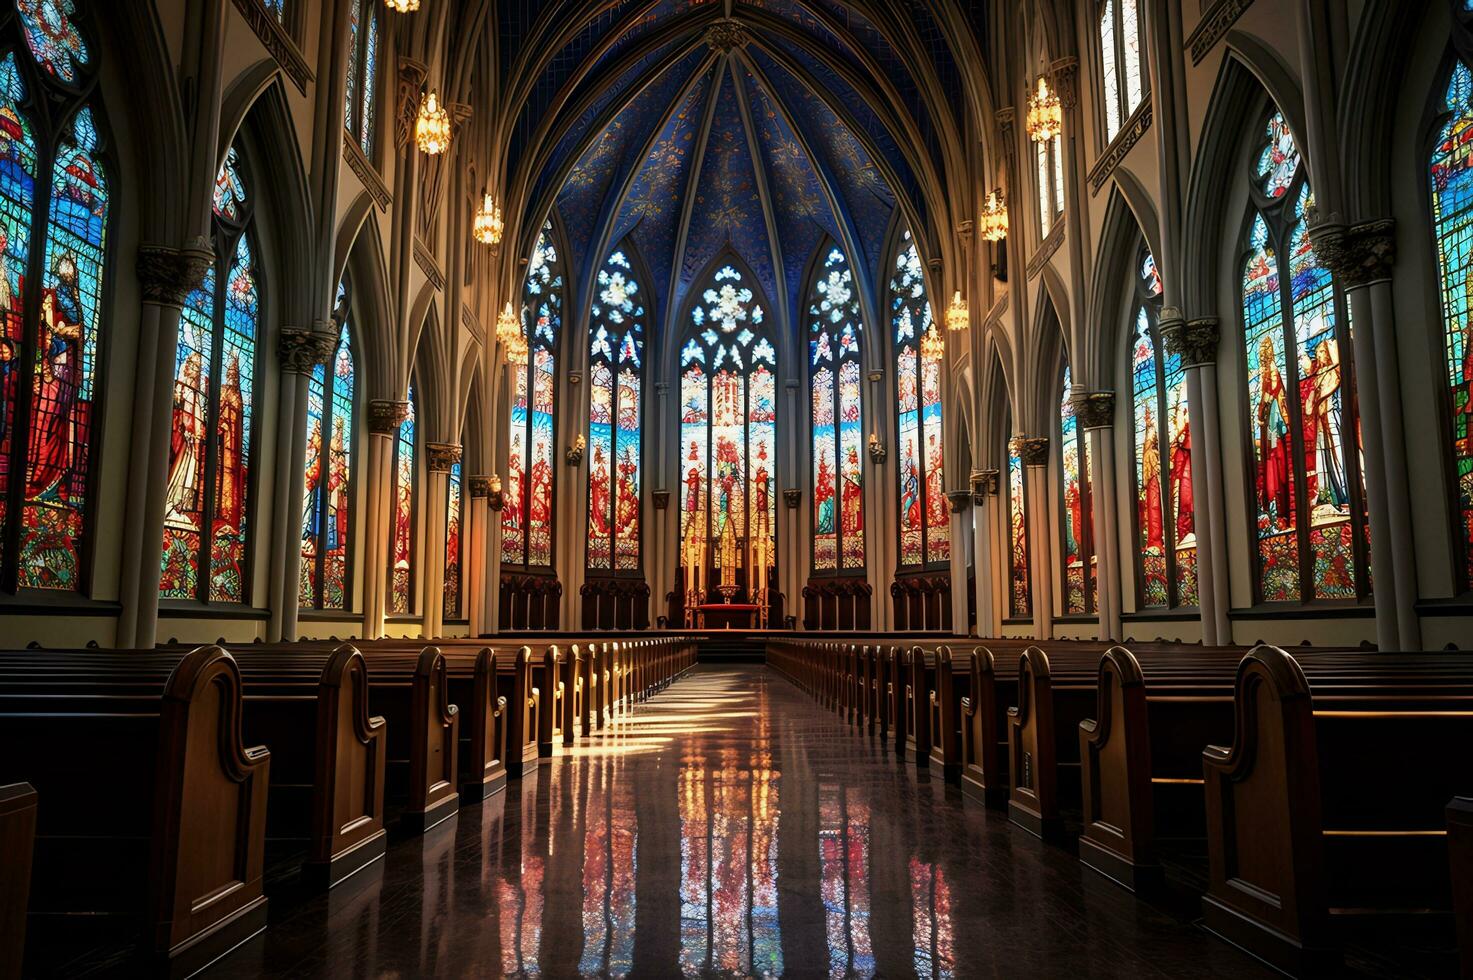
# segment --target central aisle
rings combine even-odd
[[[1218,940],[1141,902],[995,815],[963,807],[959,795],[854,732],[767,668],[699,668],[588,741],[424,837],[392,845],[382,869],[274,916],[264,939],[224,964],[224,975],[515,975],[668,977],[681,975],[900,976],[1257,976],[1261,968]]]

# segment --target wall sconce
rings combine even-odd
[[[581,464],[586,446],[586,441],[581,432],[575,439],[573,445],[566,451],[566,461],[569,466],[575,467]]]
[[[493,473],[488,479],[489,491],[489,504],[493,512],[500,512],[504,506],[504,498],[501,477]]]
[[[868,452],[872,462],[876,465],[883,464],[887,456],[887,452],[876,433],[872,432],[869,436],[868,441]]]

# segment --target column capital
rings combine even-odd
[[[987,497],[998,495],[1000,488],[1000,470],[993,468],[974,471],[971,477],[973,500],[975,505],[980,506],[984,504]]]
[[[1049,437],[1038,437],[1016,436],[1011,442],[1012,451],[1020,456],[1024,466],[1047,466],[1049,451]]]
[[[279,366],[284,373],[309,375],[315,366],[326,363],[331,357],[338,338],[334,335],[315,330],[293,327],[283,327],[278,334],[277,353]]]
[[[187,294],[199,286],[214,258],[213,249],[205,239],[200,238],[184,248],[153,244],[140,244],[136,258],[135,269],[141,288],[144,302],[160,305],[182,308]]]
[[[1079,61],[1076,57],[1068,56],[1052,61],[1050,68],[1055,92],[1058,96],[1062,107],[1066,110],[1072,109],[1077,103],[1077,81]]]
[[[1219,317],[1211,316],[1175,321],[1168,325],[1163,323],[1163,335],[1168,352],[1182,357],[1184,366],[1189,367],[1216,363],[1220,334]]]
[[[1075,401],[1075,413],[1082,427],[1087,430],[1113,426],[1116,394],[1112,391],[1096,391],[1082,394]]]
[[[802,493],[800,489],[796,488],[787,488],[783,492],[785,506],[789,509],[796,510],[801,503]]]
[[[462,447],[457,444],[429,442],[426,444],[427,458],[427,467],[430,472],[437,472],[448,473],[455,464],[460,462],[462,457]]]
[[[970,490],[952,490],[945,493],[950,506],[951,513],[959,513],[972,504],[972,494]]]
[[[1351,289],[1390,279],[1396,258],[1395,220],[1390,218],[1376,219],[1349,225],[1337,220],[1338,216],[1330,215],[1326,219],[1313,222],[1308,226],[1312,249],[1344,288]]]
[[[370,433],[378,435],[393,435],[409,413],[411,405],[406,401],[375,399],[368,402],[368,420]]]
[[[472,498],[484,499],[491,497],[491,477],[486,475],[476,475],[469,478],[467,482],[469,493]]]

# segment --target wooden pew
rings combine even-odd
[[[1309,670],[1279,648],[1259,645],[1242,660],[1234,685],[1235,735],[1230,747],[1208,746],[1203,753],[1210,874],[1203,910],[1207,928],[1292,973],[1337,968],[1340,944],[1361,914],[1451,909],[1445,801],[1473,790],[1473,657],[1453,654],[1425,657],[1418,664],[1385,654],[1320,665],[1308,657]]]
[[[25,776],[35,787],[40,798],[30,910],[33,916],[118,916],[145,920],[146,951],[178,974],[200,969],[265,928],[267,901],[262,889],[270,752],[264,747],[246,748],[241,741],[241,679],[235,660],[215,645],[180,654],[171,667],[127,664],[115,654],[111,670],[92,654],[78,666],[84,687],[68,691],[47,680],[32,684],[8,675],[0,686],[0,783]],[[63,668],[66,655],[56,652],[54,667]]]
[[[977,651],[955,651],[949,644],[937,648],[932,690],[929,697],[931,734],[931,765],[949,782],[960,782],[965,760],[963,748],[963,705],[971,696],[972,663],[978,655]]]
[[[388,720],[387,758],[388,788],[402,805],[401,822],[408,828],[421,834],[456,814],[459,804],[458,770],[459,708],[449,702],[445,657],[437,647],[428,646],[420,652],[411,675],[377,655],[368,657],[371,708]]]
[[[1453,905],[1456,924],[1462,978],[1473,978],[1473,797],[1457,797],[1449,803],[1446,810],[1447,817],[1450,878],[1453,886]]]
[[[30,879],[37,818],[37,795],[31,785],[23,782],[0,786],[0,874],[0,978],[8,979],[21,977],[26,928],[26,915],[31,883]]]

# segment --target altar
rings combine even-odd
[[[747,630],[759,628],[759,622],[764,618],[758,615],[765,608],[754,603],[703,603],[695,607],[695,628],[700,630],[713,629],[740,629]]]

